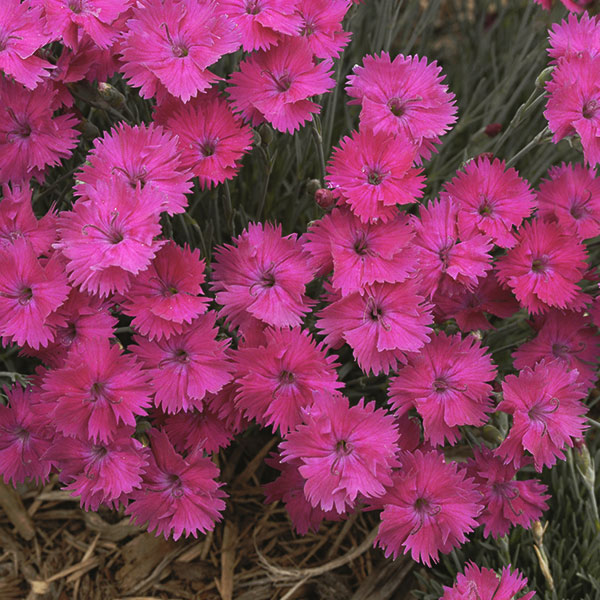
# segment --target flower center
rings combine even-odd
[[[101,399],[104,393],[105,387],[102,382],[94,382],[90,389],[90,400],[95,403],[97,400]]]
[[[591,119],[595,117],[598,110],[600,108],[597,101],[593,99],[585,103],[582,109],[582,113],[583,117],[587,119]]]
[[[369,184],[377,186],[381,184],[384,178],[383,174],[376,170],[370,170],[367,177],[368,181]]]
[[[17,426],[13,431],[13,433],[21,442],[25,443],[29,440],[30,435],[29,431],[25,429],[21,426]]]
[[[274,274],[270,271],[262,274],[260,282],[261,285],[266,288],[270,288],[274,287],[275,283],[276,283]]]
[[[582,203],[576,200],[574,200],[569,210],[570,214],[574,219],[578,220],[584,218],[587,214],[587,207]]]
[[[294,373],[284,370],[279,374],[279,379],[282,384],[290,384],[294,383],[295,379],[295,377]]]
[[[184,43],[180,42],[173,45],[172,48],[173,53],[176,58],[180,58],[187,57],[189,54],[189,49]]]
[[[216,150],[217,144],[217,140],[206,140],[199,144],[199,149],[200,155],[204,158],[214,155]]]
[[[367,252],[367,242],[366,237],[362,236],[356,240],[353,246],[354,249],[357,254],[362,256],[366,254]]]
[[[557,358],[566,359],[570,354],[570,349],[568,345],[557,343],[553,343],[551,350],[552,354]]]
[[[83,235],[88,235],[87,230],[91,229],[95,230],[104,236],[109,243],[113,245],[117,245],[124,240],[124,235],[115,224],[119,214],[115,209],[111,214],[111,218],[106,228],[103,228],[95,224],[87,224],[83,226],[82,231]]]
[[[184,495],[184,491],[182,482],[179,476],[174,474],[170,474],[167,478],[169,487],[171,488],[171,492],[172,496],[179,498]]]
[[[84,0],[69,0],[68,8],[73,12],[73,13],[78,14],[82,13],[84,8]]]
[[[439,376],[441,377],[436,378],[433,383],[433,388],[435,391],[440,393],[445,391],[449,389],[450,388],[450,384],[448,380],[443,376]]]
[[[252,15],[256,15],[260,13],[262,9],[261,2],[261,0],[247,0],[246,3],[246,13]]]
[[[491,216],[493,211],[493,208],[488,198],[482,196],[481,199],[481,203],[479,207],[478,212],[480,216]]]
[[[279,92],[284,92],[290,89],[292,82],[291,76],[288,72],[284,72],[283,74],[275,78],[276,87]]]
[[[181,364],[185,364],[190,362],[189,354],[183,349],[178,349],[173,353],[173,357],[175,361],[181,363]]]
[[[18,300],[19,304],[24,305],[29,304],[33,297],[33,292],[31,287],[25,287],[20,290],[18,296]]]
[[[406,111],[406,105],[404,101],[397,97],[393,97],[387,103],[390,110],[394,116],[399,117],[403,116]]]
[[[345,455],[349,455],[352,451],[352,445],[346,440],[340,440],[336,443],[335,450],[337,454]]]
[[[543,256],[532,260],[531,268],[533,272],[539,273],[546,272],[549,260],[547,255],[543,255]]]
[[[67,347],[71,345],[75,340],[77,336],[77,331],[76,327],[75,322],[70,322],[72,323],[68,323],[66,327],[60,329],[58,333],[57,332],[57,337],[62,345]]]

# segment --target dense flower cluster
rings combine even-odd
[[[252,128],[267,123],[282,133],[294,133],[321,111],[317,99],[335,86],[332,65],[350,39],[341,24],[351,2],[315,0],[6,0],[0,7],[0,279],[0,339],[41,363],[27,385],[6,387],[0,411],[0,472],[8,482],[46,481],[53,470],[86,509],[121,508],[138,523],[174,539],[211,530],[224,511],[226,494],[211,456],[253,423],[281,435],[278,451],[266,460],[279,474],[265,489],[268,502],[282,500],[298,533],[317,529],[324,519],[343,519],[355,510],[379,510],[381,521],[376,542],[389,557],[407,553],[427,566],[463,543],[478,526],[485,536],[505,536],[513,526],[529,528],[548,506],[547,488],[520,470],[531,463],[538,473],[558,460],[586,433],[585,396],[595,382],[598,352],[598,293],[587,240],[600,234],[600,182],[593,167],[600,163],[600,20],[573,16],[550,31],[552,73],[545,115],[555,139],[579,135],[586,164],[554,165],[535,191],[515,169],[485,155],[466,162],[434,198],[424,199],[427,161],[456,121],[457,106],[438,65],[421,56],[369,55],[347,77],[348,102],[359,106],[359,128],[342,137],[329,156],[318,198],[323,211],[300,236],[272,223],[248,222],[240,234],[213,250],[212,261],[171,234],[171,216],[184,216],[193,189],[220,185],[236,176],[255,138]],[[144,99],[154,99],[153,123],[119,123],[98,138],[75,173],[74,202],[37,218],[32,201],[32,179],[43,185],[48,170],[72,156],[79,136],[70,83],[85,79],[102,83],[117,69]],[[443,598],[511,599],[525,587],[524,577],[506,568],[500,574],[469,564]],[[499,365],[483,333],[520,312],[531,324],[529,340],[512,349],[513,365]],[[352,397],[342,361],[364,378],[389,376],[389,386],[378,385],[383,402]],[[498,443],[474,446],[468,429],[506,422]],[[220,88],[216,63],[242,49],[247,52]],[[462,442],[473,450],[462,464],[445,456],[444,447]],[[55,64],[48,62],[50,42],[61,49]]]

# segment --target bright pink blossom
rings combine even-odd
[[[560,0],[564,6],[567,10],[579,13],[583,12],[585,10],[585,6],[591,3],[593,0]],[[534,2],[540,5],[547,10],[551,10],[552,6],[552,0],[534,0]]]
[[[313,53],[316,57],[321,59],[339,57],[343,49],[350,40],[351,34],[343,30],[342,22],[351,5],[350,0],[300,0],[296,11],[301,17],[301,34],[306,38]]]
[[[548,53],[555,63],[562,58],[571,58],[586,54],[594,56],[600,53],[600,24],[597,16],[591,16],[587,11],[582,13],[579,19],[573,14],[569,14],[567,19],[563,19],[560,23],[554,23],[548,33],[550,46]]]

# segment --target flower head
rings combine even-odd
[[[600,24],[597,16],[592,16],[586,11],[581,14],[579,20],[575,14],[569,14],[567,19],[563,19],[560,23],[554,23],[549,32],[549,43],[548,54],[556,64],[562,58],[568,59],[586,54],[594,56],[600,53]]]
[[[301,18],[301,34],[306,38],[313,53],[316,57],[321,59],[339,57],[343,49],[349,42],[351,34],[343,30],[342,22],[351,4],[350,0],[299,0],[297,11]]]

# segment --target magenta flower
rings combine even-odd
[[[156,97],[159,101],[168,93],[186,102],[206,90],[220,78],[206,70],[224,55],[237,50],[240,45],[240,38],[233,21],[222,14],[219,4],[213,0],[204,1],[194,0],[139,0],[133,10],[133,17],[127,21],[127,30],[121,43],[121,51],[123,62],[122,71],[132,87],[140,87],[140,95],[145,98]]]
[[[401,212],[392,220],[386,223],[364,223],[348,210],[336,208],[328,215],[312,223],[304,237],[304,248],[313,256],[313,264],[323,275],[333,268],[332,285],[344,295],[359,291],[365,287],[374,283],[395,283],[404,281],[414,273],[418,265],[418,252],[412,244],[414,233],[409,218]]]
[[[506,248],[512,247],[516,243],[512,227],[518,228],[524,219],[530,216],[535,206],[535,195],[526,181],[520,177],[514,168],[506,169],[504,162],[496,159],[492,162],[486,157],[469,161],[463,171],[459,171],[454,179],[446,184],[439,198],[452,200],[458,207],[458,231],[462,239],[468,239],[479,233],[489,236],[496,245]]]
[[[600,178],[596,177],[595,169],[581,165],[564,164],[551,168],[548,172],[550,179],[541,182],[537,197],[539,206],[538,214],[543,220],[557,222],[566,233],[577,237],[582,240],[600,235]]]
[[[365,404],[363,399],[357,405],[350,407],[348,399],[340,394],[316,396],[313,404],[304,411],[304,423],[288,434],[280,445],[282,463],[300,460],[299,473],[305,479],[304,493],[311,506],[327,511],[335,509],[339,514],[353,508],[359,495],[365,498],[379,498],[385,493],[385,487],[391,484],[392,468],[399,465],[396,455],[399,450],[397,445],[398,431],[392,415],[381,409],[376,410],[374,402]]]
[[[8,406],[0,405],[0,472],[4,480],[11,483],[15,486],[29,478],[37,484],[46,482],[53,463],[44,456],[46,451],[50,446],[53,433],[46,415],[40,414],[34,408],[39,401],[38,395],[39,390],[32,388],[23,389],[20,385],[14,385],[11,389],[3,388],[8,400]]]
[[[123,179],[114,179],[110,181],[98,180],[96,187],[88,187],[86,199],[78,200],[71,211],[63,211],[59,218],[60,241],[55,245],[67,259],[67,269],[71,282],[82,290],[104,297],[115,291],[123,294],[131,284],[131,276],[146,270],[164,242],[155,239],[161,232],[159,217],[164,201],[163,193],[151,188],[142,190],[139,184],[133,190]]]
[[[563,5],[567,10],[579,13],[583,12],[585,9],[584,7],[589,4],[593,0],[560,0]],[[542,6],[546,10],[551,10],[553,0],[534,0],[534,2]]]
[[[201,187],[208,187],[233,178],[239,169],[242,157],[251,148],[252,138],[252,129],[247,125],[243,124],[240,118],[233,114],[229,106],[218,94],[209,92],[198,99],[182,106],[167,120],[166,127],[178,136],[181,162],[194,175],[198,177]]]
[[[367,373],[371,371],[375,374],[388,373],[400,363],[406,362],[406,353],[419,351],[428,340],[430,332],[429,326],[432,322],[431,307],[418,292],[417,283],[411,278],[402,283],[392,284],[374,284],[365,288],[361,293],[356,292],[331,303],[318,313],[316,327],[324,332],[326,344],[335,347],[345,341],[353,350],[354,356],[360,368]]]
[[[447,132],[456,120],[456,107],[454,103],[454,96],[442,82],[441,69],[435,61],[428,65],[426,57],[396,55],[393,61],[387,52],[382,52],[380,56],[374,55],[364,56],[363,67],[356,65],[348,79],[347,93],[352,99],[351,104],[362,104],[360,119],[360,125],[377,133],[381,131],[390,134],[402,133],[412,140],[423,158],[428,158],[440,136]]]
[[[275,45],[285,36],[297,36],[300,32],[301,20],[297,12],[297,5],[299,0],[220,0],[221,11],[235,23],[241,34],[242,40],[242,48],[248,52],[255,50],[265,50]]]
[[[301,17],[301,33],[307,39],[310,49],[316,57],[322,59],[339,57],[343,49],[350,40],[351,34],[343,30],[342,22],[351,5],[350,0],[300,0],[296,11]]]
[[[451,588],[444,586],[444,595],[440,600],[492,600],[531,600],[536,592],[529,592],[517,599],[516,595],[527,585],[527,579],[517,570],[510,572],[510,565],[503,568],[499,576],[492,569],[480,568],[471,561],[466,565],[464,574],[458,574],[455,585]]]
[[[312,114],[319,112],[320,106],[307,98],[326,93],[336,85],[331,72],[332,62],[327,60],[314,64],[313,55],[307,41],[302,38],[289,37],[282,40],[277,46],[266,51],[259,51],[251,54],[240,63],[240,71],[232,74],[230,79],[231,84],[228,89],[234,109],[240,113],[255,126],[267,120],[277,131],[292,133],[310,119]]]
[[[586,299],[577,284],[582,279],[587,268],[586,260],[587,252],[582,243],[565,232],[556,224],[542,222],[539,218],[523,225],[517,234],[517,245],[497,261],[498,280],[511,288],[520,304],[525,307],[533,314],[545,312],[551,307],[576,310],[582,308]]]
[[[548,509],[547,500],[551,497],[547,493],[547,486],[535,479],[521,480],[515,480],[517,469],[512,465],[503,463],[501,459],[493,456],[492,451],[483,446],[474,450],[474,458],[470,460],[467,466],[467,473],[473,477],[483,497],[484,511],[478,516],[478,521],[484,525],[484,537],[492,535],[496,538],[506,535],[512,527],[519,525],[526,529],[530,528],[533,522],[539,519],[544,511]]]
[[[212,286],[217,302],[223,306],[220,312],[234,327],[248,324],[249,317],[253,317],[273,326],[279,327],[300,325],[303,316],[310,311],[311,302],[305,295],[306,285],[313,279],[313,273],[308,264],[308,258],[295,234],[282,237],[281,226],[251,223],[241,235],[234,239],[234,245],[225,245],[216,249],[213,264],[213,281]]]
[[[236,405],[248,419],[255,419],[259,424],[277,429],[284,435],[302,421],[302,409],[311,405],[315,394],[331,394],[344,386],[337,378],[335,356],[327,355],[323,344],[316,344],[308,332],[297,327],[293,329],[267,329],[265,333],[266,341],[264,345],[238,349],[233,355],[233,361],[236,366],[235,381],[237,386]]]
[[[167,413],[173,413],[195,409],[202,410],[204,399],[207,393],[216,393],[232,379],[233,365],[226,359],[225,350],[228,345],[228,340],[216,340],[218,331],[215,325],[215,313],[211,312],[199,317],[189,325],[183,327],[181,333],[175,334],[166,339],[151,341],[139,336],[133,337],[138,346],[132,345],[130,348],[148,372],[155,392],[155,404]]]
[[[385,133],[374,134],[368,130],[354,132],[353,137],[347,136],[341,140],[339,148],[334,149],[328,165],[326,179],[329,185],[340,198],[340,203],[348,204],[355,215],[365,222],[389,221],[397,215],[397,204],[411,204],[423,195],[425,180],[421,170],[412,167],[415,157],[415,147],[403,136],[394,137]]]
[[[567,20],[563,19],[560,23],[554,23],[548,33],[550,46],[548,53],[554,63],[558,63],[561,58],[569,59],[587,54],[593,57],[600,52],[600,24],[597,16],[592,16],[586,11],[581,14],[579,21],[576,15],[570,13]]]
[[[191,176],[182,165],[178,150],[177,138],[161,127],[153,124],[131,126],[121,123],[110,132],[106,132],[103,137],[94,139],[94,147],[87,156],[86,163],[77,175],[77,180],[81,182],[76,187],[76,192],[85,198],[90,187],[96,187],[99,181],[123,180],[134,190],[138,184],[143,188],[148,188],[161,192],[164,196],[162,209],[171,215],[184,212],[188,203],[186,196],[192,189]]]
[[[417,450],[413,453],[404,452],[401,456],[402,468],[396,472],[392,486],[379,502],[383,507],[379,532],[376,542],[384,550],[386,558],[392,555],[395,559],[404,547],[404,554],[410,552],[413,559],[428,566],[439,561],[439,552],[447,553],[467,540],[466,535],[477,527],[477,517],[483,508],[480,495],[472,479],[465,476],[464,470],[459,470],[456,462],[446,463],[442,454],[435,451],[423,452]]]
[[[26,344],[35,349],[46,346],[54,339],[54,332],[50,326],[52,316],[68,296],[69,288],[63,266],[58,255],[54,254],[49,260],[39,260],[30,244],[25,239],[19,239],[11,246],[0,249],[0,335],[4,344],[13,343],[20,345]]]
[[[50,63],[34,54],[49,41],[49,36],[45,33],[41,8],[18,0],[6,0],[0,4],[0,71],[32,90],[45,78],[49,76],[49,72],[53,67]]]
[[[68,158],[77,144],[78,133],[74,128],[78,121],[70,114],[53,117],[53,100],[55,93],[45,86],[39,86],[33,91],[27,90],[17,83],[10,82],[3,77],[0,81],[0,183],[12,182],[17,183],[28,180],[33,176],[40,178],[44,167],[59,165],[62,158]]]
[[[462,293],[465,289],[470,292],[475,289],[479,281],[492,268],[490,252],[493,248],[489,237],[478,233],[466,238],[459,237],[458,226],[458,206],[448,198],[437,201],[433,201],[427,206],[422,205],[419,210],[419,218],[413,217],[413,224],[416,232],[415,243],[420,249],[419,264],[419,275],[423,292],[431,298],[436,294],[440,297]]]
[[[57,430],[65,435],[105,442],[112,440],[118,431],[120,423],[130,426],[136,426],[135,415],[144,415],[151,402],[151,390],[147,376],[133,355],[122,353],[117,345],[110,346],[108,340],[92,340],[83,352],[76,349],[69,354],[63,366],[46,372],[42,385],[42,398],[47,406],[46,415],[53,414],[53,423]]]
[[[389,391],[391,407],[402,415],[414,406],[423,420],[424,439],[434,446],[444,444],[447,438],[450,444],[455,444],[459,437],[458,426],[467,425],[480,426],[487,422],[488,413],[492,411],[491,393],[493,388],[489,383],[497,374],[490,356],[473,335],[461,340],[460,335],[449,336],[441,332],[432,337],[430,342],[417,354],[409,355],[408,364],[400,369],[397,377],[393,379]]]
[[[135,490],[131,495],[132,499],[125,512],[131,516],[133,521],[140,525],[148,524],[148,530],[167,537],[172,534],[175,541],[183,535],[197,537],[198,532],[203,533],[213,529],[216,522],[221,519],[221,512],[226,508],[223,499],[226,495],[215,480],[219,470],[210,459],[198,453],[191,454],[184,458],[176,453],[165,433],[155,430],[150,433],[151,445],[150,463],[146,468],[141,490]]]
[[[558,458],[565,460],[564,449],[573,446],[573,440],[582,436],[585,429],[585,414],[587,410],[582,401],[586,394],[584,387],[578,381],[578,371],[568,370],[564,363],[553,361],[549,363],[541,361],[532,368],[526,367],[517,375],[507,375],[502,385],[503,399],[496,409],[512,415],[513,423],[508,435],[494,453],[504,459],[505,464],[513,463],[517,469],[523,463],[525,450],[532,454],[536,470],[541,471],[544,466],[552,467]]]
[[[132,327],[151,341],[155,339],[167,338],[176,333],[182,333],[185,324],[189,324],[197,317],[206,312],[209,299],[205,297],[201,285],[205,280],[205,264],[198,249],[191,250],[188,246],[180,247],[169,240],[158,252],[149,267],[135,278],[125,295],[121,305],[123,313],[133,317]]]

